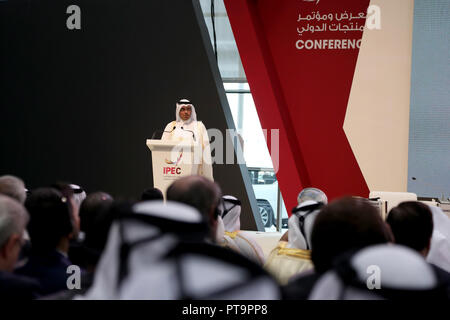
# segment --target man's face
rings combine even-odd
[[[16,234],[11,235],[7,242],[0,250],[0,256],[3,261],[2,266],[3,271],[13,272],[14,269],[24,242],[23,235],[22,231],[22,235]]]
[[[181,119],[184,121],[186,121],[190,119],[192,111],[192,107],[187,105],[183,105],[180,110],[179,114]]]

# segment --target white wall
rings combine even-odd
[[[399,191],[407,191],[408,155],[410,92],[412,40],[414,5],[414,0],[372,0],[370,5],[378,5],[381,9],[381,30],[365,30],[355,72],[344,125],[345,131],[370,190]]]

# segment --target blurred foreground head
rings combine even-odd
[[[152,200],[162,200],[164,199],[163,194],[160,189],[156,188],[151,188],[144,190],[144,191],[141,196],[141,200],[143,201]]]
[[[211,239],[215,239],[217,225],[218,207],[221,196],[221,189],[217,184],[202,176],[197,175],[194,175],[181,178],[170,185],[166,192],[167,200],[183,203],[193,207],[199,211],[207,222],[210,228]]]
[[[5,175],[0,177],[0,193],[10,197],[16,200],[22,204],[24,204],[26,197],[26,190],[24,182],[20,178],[10,175]]]
[[[279,298],[279,289],[275,281],[261,267],[235,252],[206,242],[209,231],[206,221],[201,213],[191,206],[169,200],[164,203],[160,201],[148,201],[135,204],[128,208],[124,207],[111,226],[106,247],[103,253],[96,271],[93,285],[82,299],[118,299],[131,300],[154,299],[163,300],[186,299],[275,299]]]
[[[317,272],[322,273],[331,268],[334,260],[343,253],[350,250],[360,249],[370,245],[386,243],[393,240],[390,229],[382,219],[377,209],[370,204],[366,199],[358,198],[343,198],[332,202],[328,205],[322,208],[320,212],[317,216],[312,230],[311,241],[312,252],[311,257]]]
[[[386,221],[389,224],[397,244],[405,245],[406,246],[421,253],[425,258],[430,250],[431,239],[433,231],[433,218],[430,208],[425,204],[415,201],[409,201],[398,204],[400,205],[391,209],[387,218]]]
[[[364,248],[352,254],[341,256],[335,264],[333,269],[324,274],[318,281],[312,291],[309,299],[314,300],[379,300],[383,299],[408,301],[413,300],[447,300],[446,284],[441,281],[431,266],[416,251],[404,246],[389,244],[381,244]]]
[[[30,215],[30,222],[28,226],[28,230],[30,235],[33,250],[46,251],[55,250],[64,239],[66,241],[72,238],[78,231],[78,217],[74,218],[74,211],[73,206],[68,196],[53,188],[39,188],[32,191],[31,195],[27,198],[26,207]]]
[[[105,246],[107,239],[110,227],[116,215],[113,197],[105,192],[93,192],[95,193],[90,193],[82,203],[80,209],[81,230],[84,234],[83,250],[86,252],[84,256],[86,265],[92,267],[96,265]]]

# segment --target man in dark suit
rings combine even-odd
[[[42,288],[42,294],[47,295],[67,289],[67,279],[71,275],[67,273],[67,268],[72,264],[68,257],[68,253],[70,240],[76,233],[76,220],[74,216],[72,204],[70,200],[70,195],[52,188],[41,188],[33,191],[27,199],[25,205],[30,215],[30,222],[28,228],[30,236],[32,248],[29,258],[26,264],[20,268],[16,269],[16,273],[34,278],[38,280]]]
[[[39,294],[39,285],[37,281],[22,276],[14,275],[12,272],[18,259],[23,242],[23,236],[26,225],[28,221],[28,215],[24,207],[18,202],[11,198],[0,195],[0,300],[7,299],[30,299],[37,298]]]
[[[396,242],[398,244],[406,246],[416,251],[425,258],[426,258],[430,250],[433,230],[434,229],[433,218],[431,210],[427,205],[416,201],[401,202],[397,207],[392,208],[386,220],[390,226]],[[450,273],[439,267],[431,263],[430,264],[432,268],[433,268],[438,281],[441,285],[447,288],[447,295],[450,299]]]

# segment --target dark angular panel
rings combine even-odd
[[[0,80],[1,114],[0,139],[0,174],[10,173],[22,177],[30,189],[59,180],[74,182],[86,188],[88,192],[104,190],[116,196],[137,198],[142,190],[152,185],[151,158],[144,141],[156,130],[163,129],[166,123],[174,119],[175,103],[179,98],[188,98],[195,102],[198,116],[208,128],[217,128],[223,132],[233,125],[220,77],[214,60],[198,1],[98,0],[49,1],[45,0],[11,0],[0,2],[1,31],[1,76]],[[214,177],[221,185],[225,194],[233,194],[243,199],[243,228],[256,229],[261,222],[256,223],[252,213],[257,211],[254,195],[244,166],[234,165],[214,165]],[[66,26],[66,8],[73,3],[81,8],[81,30],[68,30]]]

